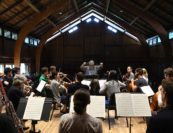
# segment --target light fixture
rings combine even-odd
[[[98,23],[99,23],[99,19],[95,18],[94,17],[94,21]]]
[[[79,28],[76,26],[74,27],[67,32],[71,33],[77,30]]]
[[[106,27],[113,32],[116,33],[117,33],[117,30],[110,26]]]
[[[92,20],[93,19],[89,18],[85,21],[88,23],[92,21]]]

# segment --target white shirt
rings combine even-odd
[[[98,121],[98,119],[91,116],[86,113],[82,115],[79,115],[75,113],[68,113],[70,114],[66,114],[61,117],[61,119],[59,127],[59,133],[100,133],[104,132],[102,130],[102,125],[100,121],[99,119]]]

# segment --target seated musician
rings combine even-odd
[[[162,82],[163,92],[166,98],[166,107],[161,110],[157,113],[157,115],[152,116],[150,119],[148,124],[146,133],[170,133],[172,130],[173,113],[173,81],[163,80]]]
[[[12,69],[7,67],[8,68],[5,68],[4,72],[5,76],[3,78],[3,85],[5,89],[6,93],[7,93],[9,89],[12,85],[13,80],[12,73]]]
[[[147,82],[148,84],[149,82],[147,69],[146,68],[142,68],[143,72],[143,77]]]
[[[7,113],[2,113],[3,104],[1,100],[3,99],[0,99],[0,133],[18,133],[17,128],[15,128],[14,121],[10,118],[11,117],[6,114]]]
[[[95,65],[95,62],[92,60],[90,60],[88,64],[88,66],[86,62],[83,62],[83,63],[80,67],[81,70],[84,71],[86,76],[89,76],[98,75],[98,70],[102,68],[103,68],[103,63],[100,63],[100,65]]]
[[[50,76],[52,76],[52,73],[56,73],[57,71],[56,70],[56,66],[50,66],[49,71]]]
[[[111,96],[111,95],[115,93],[120,92],[120,88],[123,87],[127,86],[126,85],[120,81],[118,79],[118,75],[116,71],[115,70],[111,70],[108,75],[108,81],[106,82],[104,87],[100,89],[99,93],[102,94],[106,94],[108,98],[109,101]]]
[[[124,76],[123,74],[123,81],[127,82],[127,83],[131,81],[133,78],[134,80],[134,74],[131,66],[128,66],[127,68],[127,72]]]
[[[142,68],[137,68],[135,71],[135,81],[133,78],[131,81],[131,88],[133,92],[141,92],[140,87],[148,85],[147,81],[143,78],[143,72]]]
[[[100,90],[100,86],[99,81],[98,79],[93,79],[90,84],[90,95],[100,95],[99,90]]]
[[[84,77],[84,76],[83,72],[78,72],[76,75],[75,79],[75,83],[70,85],[67,90],[68,90],[68,94],[73,95],[77,89],[82,88],[87,89],[85,90],[89,90],[89,86],[85,85],[81,83]]]
[[[163,92],[163,88],[161,84],[158,88],[158,90],[155,94],[152,99],[152,101],[150,105],[152,111],[159,111],[160,109],[165,107],[165,103],[166,99],[165,98],[163,94],[162,96]],[[164,69],[164,72],[165,80],[169,81],[173,81],[173,68],[167,67],[169,68]]]
[[[73,102],[74,100],[74,111],[76,112],[72,113],[66,114],[61,117],[61,120],[59,126],[59,133],[102,133],[102,125],[100,121],[96,118],[93,117],[86,113],[86,109],[88,104],[90,104],[90,96],[89,91],[87,91],[83,89],[79,89],[75,92]]]

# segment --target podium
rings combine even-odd
[[[25,120],[30,120],[32,121],[33,131],[30,131],[30,133],[36,133],[35,126],[37,123],[37,121],[44,120],[44,121],[48,121],[50,116],[50,112],[52,107],[52,99],[50,98],[45,98],[43,106],[43,108],[40,119],[34,120],[30,119],[26,119],[22,118],[24,117],[24,115],[26,108],[28,100],[28,98],[21,98],[17,109],[17,115],[20,119]],[[41,132],[40,130],[39,132]]]

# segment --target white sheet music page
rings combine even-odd
[[[42,80],[41,80],[36,90],[40,92],[42,92],[43,89],[46,84],[46,82]]]
[[[81,83],[85,85],[90,86],[91,81],[89,80],[82,80],[82,82]]]
[[[105,85],[106,80],[105,79],[103,80],[99,80],[99,84],[101,89],[103,89]]]
[[[87,113],[92,116],[95,117],[105,118],[105,96],[90,96],[91,103],[87,106]],[[74,112],[74,109],[73,96],[71,97],[70,108],[70,112]]]
[[[133,114],[133,109],[132,104],[131,97],[130,93],[117,93],[116,95],[115,93],[116,106],[117,112],[117,116],[133,116],[134,112]]]
[[[45,99],[46,98],[40,97],[29,97],[27,103],[24,114],[23,119],[38,120],[42,119],[41,118],[43,107]]]
[[[147,116],[145,117],[151,116],[151,112],[148,99],[147,95],[143,94],[131,94],[132,98],[133,109],[134,111],[134,116],[137,116],[135,117],[140,116],[138,117],[142,116],[144,117]]]
[[[154,95],[154,93],[152,89],[148,84],[147,86],[145,86],[141,87],[142,92],[144,93],[149,97]]]

